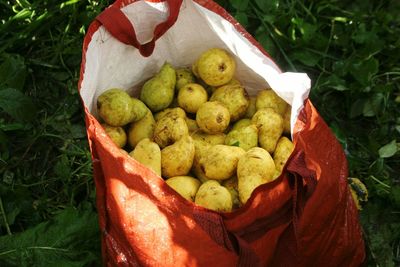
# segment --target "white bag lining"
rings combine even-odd
[[[153,54],[149,57],[143,57],[136,48],[123,44],[113,37],[101,26],[93,35],[87,49],[84,75],[80,91],[84,104],[92,114],[96,117],[96,99],[101,93],[110,88],[121,88],[133,95],[137,96],[142,84],[159,70],[165,61],[170,62],[176,68],[191,66],[201,53],[210,48],[217,47],[226,49],[235,57],[237,68],[235,76],[244,86],[250,95],[255,95],[260,89],[271,88],[288,103],[292,106],[291,124],[293,133],[293,126],[305,100],[308,96],[311,84],[310,80],[305,73],[282,73],[273,61],[263,54],[240,33],[236,30],[232,24],[217,14],[190,0],[184,0],[177,21],[162,37],[157,40]],[[133,23],[139,42],[144,43],[151,39],[154,27],[167,18],[168,10],[164,2],[157,3],[142,1],[138,1],[122,8],[122,10]]]

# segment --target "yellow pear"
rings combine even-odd
[[[195,199],[195,203],[201,206],[215,211],[226,212],[231,212],[233,204],[231,195],[228,189],[220,185],[217,181],[209,180],[201,185],[197,192]]]
[[[193,68],[194,72],[198,74],[203,81],[207,84],[213,86],[220,86],[225,84],[229,82],[233,77],[236,69],[236,65],[235,61],[230,54],[226,51],[222,49],[218,48],[213,48],[208,50],[201,54],[195,65]]]
[[[195,150],[194,144],[192,139],[188,134],[177,141],[173,144],[164,148],[161,152],[161,159],[162,177],[169,177],[187,175],[192,167],[194,158]]]
[[[176,176],[170,178],[166,180],[166,183],[183,197],[188,200],[193,202],[195,198],[195,196],[200,186],[201,182],[197,179],[190,176]]]
[[[129,155],[138,161],[152,170],[160,176],[161,176],[161,152],[159,146],[154,142],[150,141],[150,139],[146,138],[144,139],[143,139],[138,143],[133,151],[129,153]]]

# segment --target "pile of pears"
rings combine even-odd
[[[142,87],[138,98],[132,97],[124,89],[114,88],[105,91],[97,99],[97,108],[104,130],[113,142],[127,154],[150,169],[164,179],[168,185],[184,198],[206,208],[220,212],[229,212],[242,206],[248,201],[252,193],[258,186],[272,181],[279,177],[285,164],[293,150],[293,144],[290,139],[290,115],[291,107],[271,89],[263,89],[258,91],[257,95],[249,96],[243,85],[235,78],[236,64],[234,57],[222,48],[213,48],[203,52],[190,68],[175,68],[166,61],[157,74],[146,81]]]

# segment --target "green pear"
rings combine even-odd
[[[271,89],[260,90],[256,98],[256,110],[259,110],[265,108],[271,108],[275,110],[275,112],[276,112],[282,116],[284,115],[287,108],[288,104]]]
[[[191,119],[187,117],[186,116],[185,120],[188,127],[189,133],[193,133],[200,130],[199,129],[199,128],[197,124],[196,120]]]
[[[292,134],[291,133],[291,121],[290,123],[291,115],[291,106],[288,105],[288,106],[283,116],[284,125],[284,129],[283,132],[288,135]]]
[[[156,112],[166,108],[172,103],[174,97],[176,81],[176,73],[174,69],[170,64],[166,62],[162,67],[158,73],[152,78],[145,83],[142,88],[140,98],[151,110],[151,111]]]
[[[227,188],[230,193],[232,198],[233,208],[239,208],[241,205],[239,198],[238,189],[238,180],[236,176],[235,176],[223,181],[222,184],[225,188]]]
[[[138,121],[145,117],[149,109],[147,107],[143,102],[136,98],[131,98],[133,105],[132,112],[134,116],[134,122]]]
[[[126,133],[122,127],[118,126],[112,126],[102,123],[104,124],[101,124],[107,134],[116,145],[120,148],[124,147],[126,145],[127,141],[127,137]]]
[[[181,68],[176,70],[176,84],[175,88],[177,92],[184,86],[189,83],[194,83],[196,82],[195,78],[193,74],[190,70],[185,68]]]
[[[249,105],[247,109],[244,117],[247,118],[251,119],[252,117],[255,113],[257,111],[256,106],[256,97],[254,96],[250,96],[249,99]]]
[[[252,124],[252,123],[251,119],[247,118],[243,118],[245,119],[241,119],[234,123],[234,125],[232,127],[231,131],[240,129],[248,126]]]
[[[242,148],[246,151],[258,145],[258,128],[254,125],[253,124],[242,128],[230,131],[227,135],[225,140],[225,144],[228,145],[233,146],[237,146]]]
[[[123,126],[135,120],[137,115],[134,111],[134,103],[131,98],[130,95],[123,90],[118,88],[113,88],[107,90],[100,95],[97,99],[97,107],[99,116],[110,126]]]

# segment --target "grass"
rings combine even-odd
[[[20,259],[19,263],[24,266],[46,266],[44,258],[53,259],[53,264],[48,262],[47,266],[52,265],[56,262],[65,266],[83,266],[87,264],[99,265],[100,260],[99,239],[94,200],[95,192],[92,176],[91,164],[80,100],[77,89],[83,36],[89,24],[107,4],[106,0],[101,3],[94,1],[13,1],[13,4],[1,3],[0,46],[0,107],[1,111],[0,128],[0,212],[1,237],[0,246],[0,265],[7,266],[13,258]],[[42,236],[44,224],[49,225],[47,230],[54,233],[55,237]],[[62,234],[68,243],[55,242],[54,238]],[[93,255],[88,263],[81,255]],[[67,215],[76,220],[59,220]],[[36,243],[35,250],[31,245]],[[80,237],[88,237],[82,241]],[[81,258],[82,262],[75,262]],[[45,247],[49,249],[37,249]]]
[[[57,264],[64,266],[100,265],[99,235],[96,220],[95,195],[90,158],[77,86],[80,65],[82,40],[89,23],[112,1],[54,1],[19,0],[0,3],[0,242],[0,266],[10,266],[19,259],[19,266],[45,266]],[[367,244],[369,266],[398,266],[400,262],[400,182],[398,173],[400,169],[399,143],[400,137],[400,40],[400,19],[398,15],[400,8],[398,1],[325,0],[317,1],[280,0],[264,1],[259,0],[243,1],[217,1],[237,18],[246,29],[260,42],[284,70],[307,72],[313,81],[310,97],[345,149],[350,166],[350,175],[361,179],[369,188],[369,199],[360,214]]]

